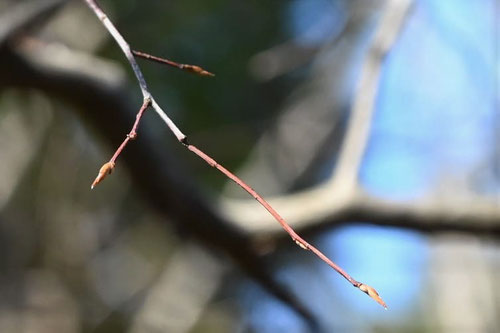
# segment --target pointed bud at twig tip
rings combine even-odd
[[[364,284],[360,284],[358,287],[358,288],[369,296],[382,306],[387,310],[387,306],[386,304],[379,295],[377,291],[373,288],[369,286]]]
[[[110,161],[110,162],[105,163],[100,169],[98,174],[91,186],[91,190],[92,189],[97,185],[108,175],[112,172],[115,166],[115,163]]]
[[[216,75],[210,72],[209,72],[198,66],[194,65],[183,64],[181,68],[181,69],[197,74],[201,76],[209,76],[213,77]]]
[[[207,71],[205,70],[203,70],[200,74],[200,75],[205,76],[215,77],[215,74]]]

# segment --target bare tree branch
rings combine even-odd
[[[271,237],[284,238],[279,226],[270,223],[268,213],[260,215],[253,202],[230,202],[222,207],[229,210],[222,219],[195,193],[189,193],[194,188],[187,178],[178,179],[180,175],[178,171],[166,170],[154,165],[160,160],[168,160],[168,165],[175,169],[175,161],[154,149],[154,144],[137,144],[128,155],[141,158],[132,162],[132,157],[125,157],[124,163],[132,172],[132,176],[137,185],[154,206],[166,216],[174,215],[179,228],[187,229],[204,242],[228,253],[236,262],[270,290],[281,299],[297,309],[302,308],[284,289],[279,287],[267,274],[262,262],[251,248],[251,243],[240,230],[247,230],[253,235],[260,235],[263,231]],[[500,213],[497,201],[475,197],[463,199],[467,206],[458,201],[427,200],[408,203],[393,202],[374,197],[354,186],[346,191],[334,185],[333,181],[309,191],[271,201],[283,214],[294,228],[309,233],[334,225],[362,221],[384,225],[394,225],[429,232],[454,230],[478,234],[492,233],[500,237]],[[66,71],[59,69],[55,70],[46,64],[40,64],[3,48],[0,53],[0,85],[18,85],[38,88],[78,105],[85,111],[84,116],[115,145],[123,138],[119,129],[130,122],[130,101],[124,97],[117,87],[78,72],[77,67]],[[364,124],[365,134],[356,140],[356,144],[349,145],[346,138],[345,149],[352,149],[350,162],[359,166],[369,133],[370,113],[356,119]],[[372,80],[378,81],[378,74],[366,75],[368,87],[376,88]],[[361,111],[374,100],[367,97],[358,106]],[[353,179],[353,171],[357,182],[357,168],[346,173],[348,179]],[[202,212],[187,212],[181,207],[186,205]],[[234,221],[239,228],[227,227],[228,221]],[[373,57],[383,59],[383,53],[374,52]],[[180,221],[193,221],[194,226],[186,225]],[[256,221],[249,220],[246,216],[254,216]],[[128,115],[117,110],[129,110]],[[335,176],[343,169],[338,167]],[[230,212],[235,208],[239,213]],[[234,238],[229,242],[225,237]],[[144,140],[149,141],[146,133]],[[353,124],[348,128],[357,128]]]
[[[157,112],[180,142],[188,149],[237,184],[247,192],[265,208],[283,228],[290,236],[295,243],[305,250],[309,250],[326,263],[336,271],[355,287],[361,290],[385,308],[387,308],[385,303],[373,288],[357,281],[314,246],[309,243],[296,233],[271,205],[254,190],[243,181],[218,163],[212,158],[195,146],[189,143],[186,137],[165,113],[156,102],[148,89],[142,73],[135,60],[130,47],[128,44],[97,4],[95,0],[84,0],[102,22],[109,32],[114,38],[126,56],[136,76],[143,94],[144,100],[144,105],[151,103],[156,112]],[[102,167],[96,180],[99,180],[100,175],[109,173],[114,167],[114,162],[110,161]]]

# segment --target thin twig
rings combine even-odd
[[[117,158],[124,148],[129,141],[132,140],[136,139],[137,135],[137,129],[140,121],[145,111],[150,105],[151,101],[148,99],[146,99],[140,109],[137,115],[136,114],[136,119],[133,126],[131,130],[113,156],[110,161],[111,162],[115,163],[115,162]]]
[[[359,289],[371,297],[385,308],[388,308],[376,291],[371,287],[355,280],[341,268],[320,251],[300,237],[272,207],[256,192],[239,178],[219,164],[212,158],[196,147],[188,143],[187,138],[165,113],[155,101],[148,89],[142,73],[133,56],[129,45],[114,26],[104,13],[98,6],[94,0],[85,0],[88,5],[102,22],[119,45],[129,61],[138,80],[145,100],[150,99],[152,106],[167,124],[179,141],[188,149],[201,158],[211,166],[217,169],[240,186],[259,202],[278,222],[297,244],[303,249],[311,251],[330,266],[347,280],[355,287]],[[103,171],[109,174],[112,170],[114,166],[114,162],[110,161],[104,165],[100,172]]]
[[[159,57],[145,53],[140,51],[132,50],[132,53],[136,56],[152,61],[167,65],[173,67],[202,76],[210,76],[212,77],[216,75],[207,71],[199,66],[187,64],[182,64],[172,61],[168,59]]]
[[[187,148],[201,158],[208,164],[218,170],[242,188],[264,207],[275,219],[290,236],[294,242],[304,250],[309,250],[326,263],[341,275],[355,287],[366,293],[385,308],[387,308],[386,304],[379,296],[375,289],[369,286],[357,281],[353,278],[339,266],[332,261],[328,257],[315,247],[306,241],[293,230],[290,226],[268,202],[264,199],[253,189],[238,177],[232,173],[196,147],[186,142],[185,144]]]
[[[135,140],[137,136],[137,129],[141,119],[144,113],[151,103],[151,98],[146,98],[143,103],[139,111],[136,116],[136,119],[132,128],[130,132],[126,136],[126,137],[122,143],[115,152],[111,159],[101,167],[97,176],[91,186],[91,190],[102,181],[108,175],[112,172],[116,164],[116,160],[126,146],[130,140]]]

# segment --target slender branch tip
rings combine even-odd
[[[216,75],[208,71],[197,65],[185,64],[178,63],[168,59],[159,57],[143,52],[135,50],[131,50],[134,56],[162,64],[177,68],[181,70],[193,73],[202,76],[206,76],[213,77]]]

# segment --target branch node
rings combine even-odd
[[[304,243],[297,239],[293,239],[296,244],[300,247],[305,250],[309,250],[309,246],[308,248],[307,244]]]

